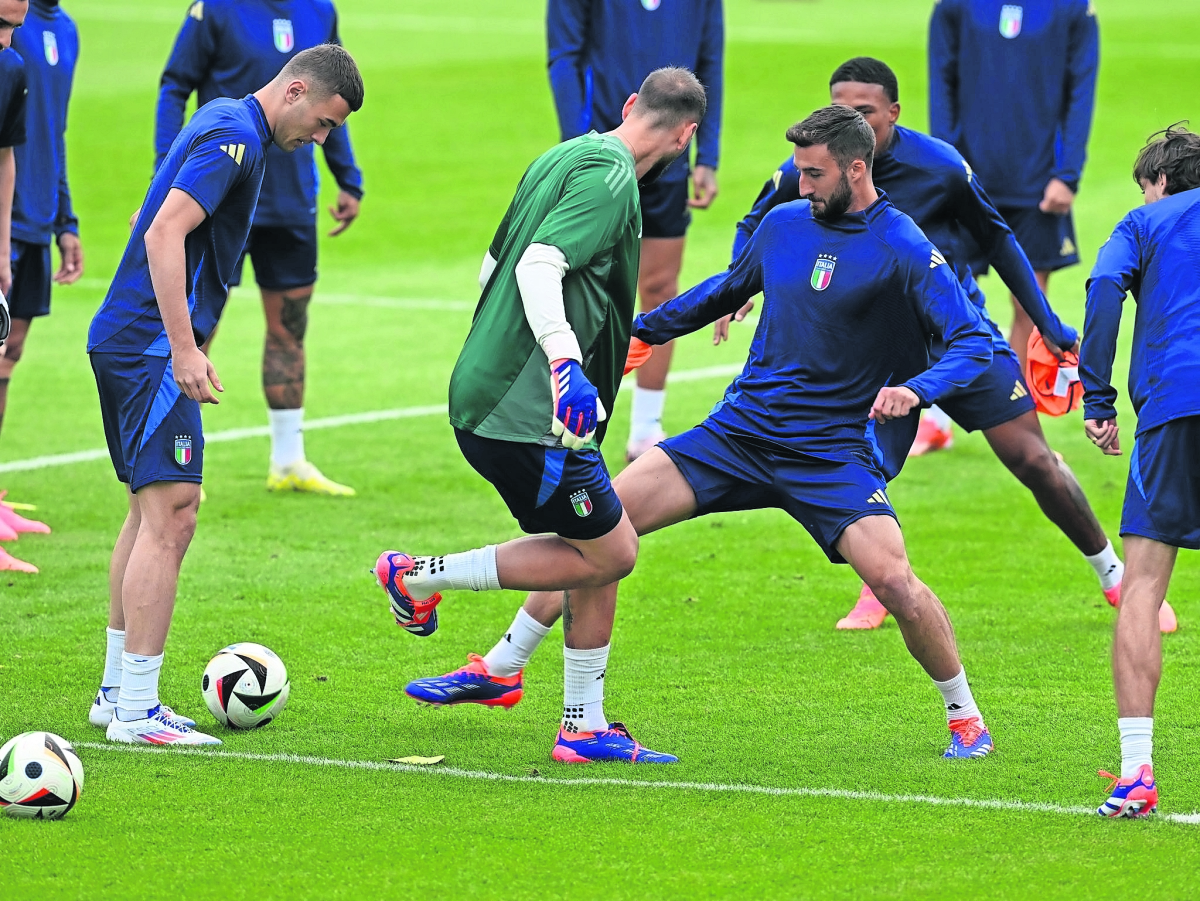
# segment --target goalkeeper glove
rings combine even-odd
[[[0,346],[4,343],[10,333],[11,327],[11,317],[9,307],[4,295],[0,292]]]
[[[597,390],[587,379],[579,362],[568,358],[551,361],[551,382],[554,407],[552,433],[561,438],[564,447],[574,450],[584,447],[594,434],[598,423],[604,421],[607,415],[599,399]]]
[[[653,347],[635,336],[631,336],[629,349],[623,372],[626,375],[643,365],[652,355]]]

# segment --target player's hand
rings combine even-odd
[[[1107,455],[1120,456],[1121,452],[1119,441],[1119,432],[1116,417],[1105,420],[1085,419],[1085,430],[1089,439]]]
[[[622,374],[626,375],[645,364],[650,358],[653,352],[653,346],[632,335],[626,360]]]
[[[1063,181],[1057,178],[1052,178],[1045,187],[1043,196],[1038,209],[1045,213],[1062,216],[1068,214],[1071,210],[1075,194]]]
[[[60,253],[60,268],[53,276],[53,280],[56,284],[63,285],[71,284],[78,280],[83,273],[84,259],[80,240],[78,236],[72,233],[65,232],[58,237],[58,245]]]
[[[564,447],[570,450],[576,450],[585,446],[595,433],[598,423],[604,421],[607,415],[598,397],[598,392],[586,377],[579,362],[568,358],[551,361],[551,383],[554,406],[552,429],[554,435],[561,438]]]
[[[715,170],[711,166],[697,165],[692,172],[692,196],[687,202],[688,208],[707,209],[716,198],[718,191]]]
[[[186,396],[201,403],[219,404],[218,400],[209,388],[209,384],[219,392],[223,392],[223,387],[213,364],[198,347],[193,346],[177,353],[172,351],[172,368],[176,384]]]
[[[733,314],[725,316],[716,321],[714,325],[713,346],[719,345],[722,342],[728,340],[729,334],[729,325],[731,321],[742,322],[753,309],[756,304],[751,300]]]
[[[330,214],[339,224],[329,232],[329,236],[337,236],[346,230],[360,213],[360,200],[346,191],[339,191],[336,206],[329,207]]]
[[[12,283],[11,257],[9,253],[0,254],[0,295],[7,296],[11,289]]]
[[[868,418],[880,423],[905,416],[913,409],[920,405],[920,399],[917,394],[910,389],[902,386],[882,388],[875,399]]]

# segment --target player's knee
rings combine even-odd
[[[0,350],[0,368],[7,369],[10,373],[12,367],[20,360],[23,354],[24,343],[24,338],[14,339],[11,335]]]
[[[1058,483],[1062,476],[1058,460],[1047,445],[1043,444],[1039,447],[1027,448],[1005,461],[1009,469],[1022,484],[1034,490],[1050,487]]]
[[[916,586],[915,576],[907,564],[897,564],[867,582],[876,597],[897,619],[908,620],[919,618],[921,605]]]
[[[604,562],[601,584],[609,584],[623,579],[631,574],[636,564],[639,544],[637,534],[631,529],[622,530],[628,534],[622,534],[611,548]]]
[[[652,273],[644,275],[639,284],[643,308],[655,307],[677,296],[679,287],[678,273],[670,272]]]

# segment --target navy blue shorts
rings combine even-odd
[[[310,224],[303,226],[252,226],[246,247],[234,270],[230,283],[231,288],[241,283],[242,269],[246,256],[250,256],[254,268],[256,284],[263,290],[282,291],[312,285],[317,279],[317,238],[315,218]]]
[[[201,423],[200,404],[182,394],[174,380],[169,358],[123,353],[91,353],[90,357],[98,388],[105,435],[111,459],[118,478],[135,492],[153,482],[201,482],[204,442]]]
[[[708,419],[687,432],[666,439],[657,445],[671,457],[695,495],[697,506],[694,517],[711,513],[770,508],[782,508],[806,529],[833,563],[846,563],[835,547],[846,528],[863,517],[882,514],[897,518],[886,493],[885,477],[869,462],[831,462],[814,458],[804,459],[773,451],[727,432]]]
[[[687,205],[688,197],[688,183],[687,179],[666,181],[661,179],[640,189],[643,238],[675,238],[684,237],[691,220],[691,212]]]
[[[1120,530],[1121,535],[1137,535],[1179,548],[1200,549],[1200,415],[1170,421],[1137,436],[1131,457]]]
[[[467,462],[496,488],[523,531],[529,534],[553,533],[571,540],[592,540],[608,534],[620,523],[623,508],[612,486],[609,474],[599,452],[591,449],[577,452],[535,444],[512,442],[480,437],[468,431],[455,429],[456,440]]]
[[[993,359],[989,368],[967,387],[938,401],[938,406],[942,408],[954,422],[967,431],[985,431],[1037,409],[1023,377],[1018,357],[992,323],[993,341]],[[941,357],[942,348],[938,346],[932,355],[934,362]]]
[[[7,298],[12,319],[30,320],[50,314],[52,273],[51,249],[49,245],[35,244],[11,239],[11,264],[13,279],[11,290]]]
[[[1061,216],[1042,212],[1035,204],[1027,207],[999,207],[998,211],[1013,231],[1018,243],[1025,252],[1036,272],[1050,272],[1079,263],[1072,213]]]

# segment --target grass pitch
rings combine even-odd
[[[55,526],[53,536],[26,536],[10,550],[42,567],[40,577],[0,577],[0,737],[46,728],[79,743],[88,783],[79,806],[59,824],[0,820],[0,895],[7,897],[519,898],[732,897],[1196,897],[1200,828],[1178,818],[1200,810],[1192,744],[1200,727],[1198,563],[1182,554],[1170,595],[1183,625],[1168,640],[1155,743],[1164,817],[1116,824],[1083,815],[1103,797],[1094,770],[1120,761],[1107,659],[1113,618],[1088,567],[977,437],[959,435],[954,451],[911,462],[892,490],[916,569],[945,601],[998,751],[983,762],[941,761],[946,735],[937,696],[889,624],[874,634],[837,634],[832,626],[858,592],[852,572],[830,566],[801,529],[776,511],[707,518],[646,538],[636,573],[623,585],[605,708],[646,743],[682,756],[675,768],[567,767],[548,760],[562,693],[557,629],[527,669],[527,699],[512,711],[418,709],[401,694],[407,679],[443,672],[486,650],[510,620],[521,596],[453,594],[443,605],[438,635],[420,641],[396,628],[367,570],[384,547],[449,552],[517,534],[496,494],[462,462],[439,406],[471,313],[478,261],[524,167],[557,137],[545,71],[541,3],[474,0],[443,8],[397,0],[343,0],[342,34],[367,75],[367,104],[350,125],[368,189],[359,223],[324,245],[309,335],[309,420],[389,410],[389,417],[309,431],[309,457],[360,493],[351,501],[266,495],[267,439],[260,434],[208,444],[206,505],[183,572],[162,697],[226,739],[219,754],[104,750],[85,716],[101,669],[108,557],[125,505],[106,458],[31,467],[29,459],[104,447],[84,338],[151,172],[155,85],[186,4],[68,0],[84,44],[68,135],[72,181],[88,264],[84,282],[55,292],[53,317],[36,323],[12,388],[0,453],[0,484]],[[930,4],[913,0],[787,3],[728,0],[727,97],[719,200],[694,220],[682,280],[689,285],[725,265],[735,223],[788,149],[784,128],[827,100],[828,73],[850,55],[877,54],[899,73],[904,124],[925,127],[924,35]],[[1146,134],[1194,113],[1200,30],[1191,0],[1098,2],[1103,45],[1099,102],[1076,222],[1087,263],[1120,216],[1141,200],[1128,172]],[[202,667],[217,649],[238,639],[264,642],[285,659],[294,685],[288,710],[266,730],[240,735],[213,727],[198,695]],[[241,288],[231,301],[213,355],[227,392],[205,418],[209,437],[265,423],[257,370],[263,329],[255,291]],[[680,342],[665,424],[677,432],[701,420],[746,352],[748,328],[717,350],[703,333]],[[1126,461],[1104,458],[1085,441],[1078,414],[1045,428],[1077,473],[1110,535],[1118,524]],[[1084,265],[1051,280],[1054,306],[1081,325]],[[416,772],[382,762],[408,755],[446,755],[444,768]],[[609,451],[617,461],[628,410],[617,408]],[[1008,320],[1006,292],[986,283],[997,320]]]

